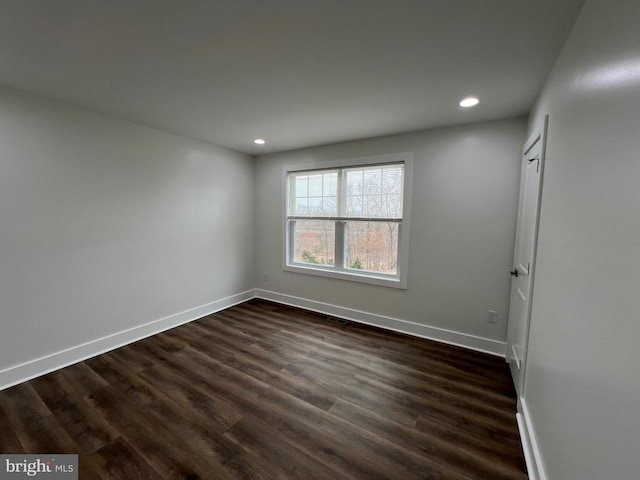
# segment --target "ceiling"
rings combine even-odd
[[[5,84],[146,125],[254,155],[335,142],[520,115],[529,112],[584,0],[117,0],[0,0],[0,82]],[[479,96],[481,103],[472,109],[461,109],[458,100],[467,95]],[[260,147],[252,143],[255,137],[264,137],[268,143]]]

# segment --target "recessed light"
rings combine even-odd
[[[466,108],[476,106],[479,102],[478,98],[472,97],[467,97],[460,101],[459,105]]]
[[[267,142],[262,138],[256,138],[254,141],[255,144],[259,145],[263,145]]]

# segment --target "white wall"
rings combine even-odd
[[[253,160],[249,156],[94,113],[3,87],[0,91],[0,370],[202,305],[253,288]]]
[[[550,117],[529,350],[524,395],[548,479],[557,480],[640,479],[640,299],[640,27],[640,1],[620,0],[615,2],[587,1],[554,68],[531,119],[532,127],[548,113]]]
[[[258,288],[455,331],[501,341],[505,341],[510,282],[508,274],[512,261],[518,193],[521,148],[525,138],[525,119],[514,119],[363,140],[258,157],[256,161],[257,239],[256,283]],[[385,154],[414,151],[414,168],[408,287],[406,291],[282,271],[282,165],[287,165]],[[487,310],[497,310],[500,316],[496,325],[487,324]],[[269,280],[264,282],[263,273],[269,273]]]

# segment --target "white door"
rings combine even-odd
[[[545,138],[547,123],[547,118],[542,130],[533,134],[526,142],[523,149],[520,192],[516,239],[513,267],[511,272],[512,280],[507,346],[507,357],[517,392],[521,395],[524,378],[524,368],[526,361],[534,267],[535,259],[542,174],[543,170]]]

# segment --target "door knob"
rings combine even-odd
[[[517,268],[515,268],[509,272],[511,276],[516,277],[518,277],[518,272]]]

